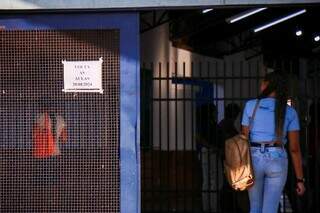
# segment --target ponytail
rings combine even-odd
[[[268,82],[268,85],[262,92],[258,97],[258,99],[266,98],[267,97],[273,92],[275,92],[276,96],[275,109],[275,131],[278,138],[281,138],[282,136],[284,124],[286,112],[287,103],[288,95],[287,77],[285,75],[278,72],[272,72],[265,75],[264,81]]]

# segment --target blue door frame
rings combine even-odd
[[[0,16],[0,28],[7,30],[52,30],[75,29],[120,29],[120,197],[121,213],[131,213],[140,212],[140,137],[140,90],[139,57],[139,17],[138,13],[97,13],[91,14],[88,13],[84,14],[49,14],[44,15],[40,14]]]

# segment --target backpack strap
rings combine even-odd
[[[249,126],[248,139],[250,136],[250,131],[252,130],[253,126],[253,122],[258,108],[260,101],[260,99],[258,99],[256,103],[253,111],[252,116],[249,121]]]

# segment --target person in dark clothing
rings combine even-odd
[[[206,103],[208,104],[203,104],[197,108],[196,116],[197,120],[197,148],[199,149],[203,147],[212,148],[216,148],[219,144],[216,138],[217,136],[221,137],[217,134],[218,127],[217,129],[216,112],[216,107],[215,105],[211,103]]]
[[[33,197],[37,204],[35,207],[35,211],[41,210],[42,211],[51,211],[59,209],[61,192],[61,176],[60,157],[61,153],[60,148],[61,144],[67,142],[67,137],[66,124],[63,117],[56,112],[60,111],[58,106],[54,104],[54,100],[42,99],[39,102],[39,113],[37,114],[33,124],[32,133],[32,154],[34,165],[34,179],[33,186],[38,193]]]
[[[202,212],[218,212],[218,192],[222,185],[222,165],[218,154],[221,135],[218,131],[216,119],[216,106],[211,103],[206,103],[197,107],[196,114],[196,129],[197,133],[196,135],[197,149],[202,171],[201,177],[202,183]]]
[[[222,136],[224,140],[225,140],[234,136],[238,134],[239,132],[235,126],[235,124],[234,124],[241,110],[238,104],[232,103],[230,104],[228,104],[225,109],[225,116],[224,118],[218,125],[222,133]]]
[[[245,213],[249,212],[249,200],[247,191],[234,191],[229,185],[226,178],[224,176],[224,181],[221,196],[221,204],[222,212],[229,213],[233,212],[236,213]],[[223,120],[217,125],[221,133],[222,137],[222,150],[221,152],[223,157],[224,149],[224,141],[240,133],[235,126],[235,122],[241,110],[240,105],[233,103],[226,105],[225,112],[225,116]]]
[[[320,202],[319,200],[320,196],[318,188],[319,184],[320,183],[316,181],[319,180],[319,173],[320,167],[319,163],[320,145],[320,104],[319,100],[316,100],[316,102],[314,102],[310,105],[309,110],[309,114],[310,122],[308,125],[308,130],[307,134],[308,140],[308,158],[309,176],[310,192],[308,193],[311,193],[312,200],[310,208],[313,210],[319,210],[320,208]]]
[[[319,184],[318,179],[319,181],[319,171],[320,167],[318,162],[319,158],[320,149],[320,145],[318,144],[320,140],[320,104],[319,100],[314,103],[313,101],[309,107],[309,111],[306,135],[307,137],[307,145],[306,149],[308,154],[304,156],[307,163],[308,170],[306,170],[308,175],[307,177],[308,191],[302,196],[298,196],[295,192],[295,182],[294,175],[294,171],[292,167],[292,161],[289,159],[288,177],[285,189],[285,193],[287,194],[292,209],[292,213],[307,212],[317,212],[320,208],[320,202],[319,200],[320,196],[318,188]]]

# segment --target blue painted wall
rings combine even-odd
[[[22,29],[20,30],[48,29],[120,29],[120,82],[121,86],[120,93],[120,170],[121,187],[120,191],[121,201],[121,213],[131,213],[140,212],[140,155],[139,151],[140,119],[140,99],[139,50],[139,17],[138,13],[97,13],[93,14],[56,14],[44,15],[38,14],[15,16],[0,16],[0,26],[8,30]]]

